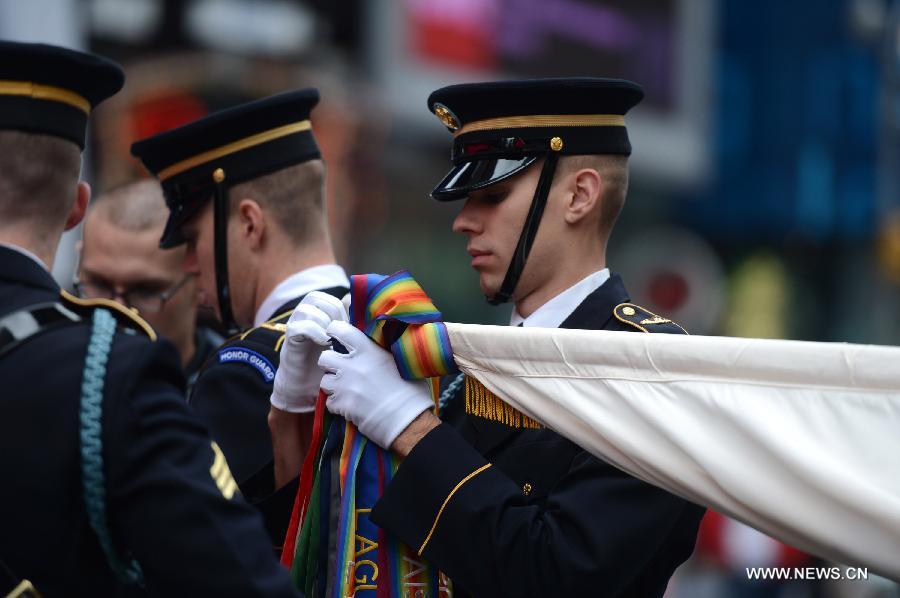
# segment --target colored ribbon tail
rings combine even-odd
[[[296,543],[300,525],[309,503],[315,471],[316,457],[321,447],[322,441],[322,432],[326,398],[325,393],[320,390],[317,398],[313,428],[311,441],[302,465],[300,475],[300,482],[295,500],[291,517],[282,550],[281,561],[289,570],[292,566],[296,551]]]

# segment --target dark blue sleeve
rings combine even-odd
[[[195,383],[189,402],[194,411],[206,425],[226,456],[236,480],[242,484],[272,461],[272,443],[267,421],[275,371],[278,364],[278,355],[273,345],[249,341],[225,344],[213,355]]]
[[[629,476],[589,455],[562,438],[536,446],[522,446],[523,454],[537,450],[543,454],[567,459],[566,473],[539,504],[527,496],[528,489],[521,488],[470,445],[449,424],[442,424],[423,438],[404,461],[373,511],[371,519],[413,548],[475,596],[610,596],[623,595],[661,596],[672,572],[691,552],[702,509]]]
[[[182,595],[188,592],[224,596],[297,596],[286,570],[277,562],[258,513],[242,499],[226,463],[205,429],[181,398],[182,375],[170,346],[164,343],[145,344],[145,349],[131,350],[127,342],[114,347],[112,364],[117,363],[108,376],[111,382],[104,410],[104,430],[110,526],[117,546],[129,549],[141,566],[151,595]]]

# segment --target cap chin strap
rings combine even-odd
[[[228,272],[227,241],[227,227],[229,215],[227,187],[223,184],[217,181],[214,192],[214,252],[217,295],[220,317],[228,336],[236,334],[240,329],[234,318],[231,302],[231,296]]]
[[[517,244],[499,291],[491,297],[487,297],[487,301],[492,305],[497,305],[509,301],[519,281],[538,230],[547,201],[559,156],[559,152],[549,152],[546,157],[530,208]]]

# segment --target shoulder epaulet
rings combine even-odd
[[[615,307],[613,311],[615,318],[621,322],[646,333],[688,334],[686,330],[675,322],[667,318],[655,314],[644,308],[632,303],[621,303]]]
[[[259,325],[232,337],[225,342],[231,342],[249,340],[266,344],[273,344],[275,352],[278,352],[284,339],[284,335],[286,331],[286,325],[291,315],[293,310],[288,310]]]
[[[64,304],[78,314],[89,318],[94,309],[101,308],[109,310],[115,318],[118,325],[128,330],[132,330],[144,334],[153,341],[157,340],[157,334],[150,325],[133,310],[109,299],[85,299],[77,297],[62,289],[59,293]]]
[[[227,339],[209,359],[221,364],[242,363],[250,366],[258,372],[266,383],[273,383],[277,368],[280,350],[285,337],[286,322],[292,312],[288,311],[284,314],[280,314],[270,320]]]

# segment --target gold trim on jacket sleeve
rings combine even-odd
[[[471,479],[485,470],[491,467],[492,463],[487,463],[469,474],[458,483],[452,490],[445,499],[436,516],[432,526],[423,543],[419,549],[417,554],[421,556],[432,536],[436,528],[440,518],[445,508],[455,493],[466,483]]]

